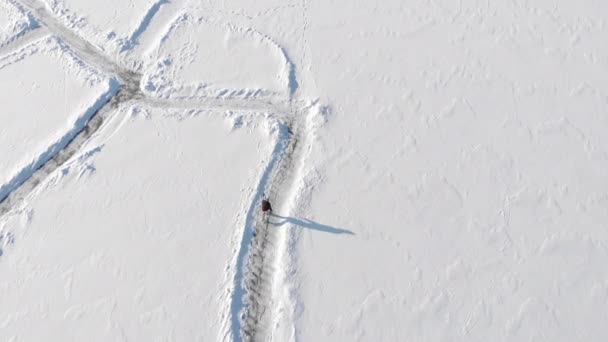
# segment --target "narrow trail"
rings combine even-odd
[[[139,81],[141,77],[133,79],[133,72],[123,67],[111,59],[98,48],[78,35],[66,26],[48,11],[44,4],[38,1],[28,0],[14,0],[16,4],[21,5],[25,10],[30,11],[39,24],[46,29],[57,36],[71,48],[81,59],[105,73],[116,77],[124,84],[134,81]]]
[[[255,198],[250,207],[245,224],[245,231],[237,265],[242,272],[235,275],[235,290],[232,302],[232,313],[238,312],[239,316],[233,317],[233,334],[235,341],[255,342],[260,341],[282,341],[283,337],[274,336],[276,325],[284,323],[290,324],[291,315],[289,306],[295,303],[284,303],[295,299],[281,296],[284,291],[284,276],[292,271],[294,231],[285,227],[278,228],[277,224],[282,226],[284,217],[292,214],[304,198],[301,197],[302,181],[305,173],[303,169],[309,154],[313,135],[309,120],[312,107],[292,108],[291,115],[283,124],[282,131],[274,151],[274,157],[260,181]],[[261,212],[261,201],[265,195],[273,204],[273,213],[267,216]]]
[[[19,50],[28,45],[40,39],[49,34],[49,33],[46,29],[38,27],[25,32],[6,44],[0,46],[0,56],[8,55],[12,52]]]
[[[288,100],[270,99],[261,100],[251,99],[240,99],[210,98],[199,100],[170,100],[147,97],[140,87],[142,75],[126,68],[111,59],[100,50],[73,32],[50,14],[44,5],[30,0],[19,0],[15,2],[26,10],[32,12],[40,27],[24,35],[17,41],[2,48],[5,52],[15,50],[48,34],[53,34],[61,39],[61,43],[67,47],[86,63],[115,78],[119,88],[111,98],[103,100],[104,102],[79,132],[73,135],[56,153],[52,153],[48,159],[39,161],[33,167],[34,171],[23,180],[19,182],[14,182],[13,188],[0,200],[0,218],[21,202],[46,178],[81,150],[83,146],[123,104],[141,102],[148,106],[156,108],[168,108],[233,110],[266,111],[270,109],[282,112],[287,112],[290,105]]]
[[[305,117],[310,104],[293,98],[263,98],[215,98],[172,100],[147,97],[141,88],[142,75],[123,66],[68,28],[52,15],[44,5],[34,0],[12,0],[31,13],[41,26],[15,43],[21,45],[49,33],[55,35],[84,62],[115,78],[119,89],[100,106],[98,110],[71,140],[49,159],[41,162],[31,176],[15,186],[6,197],[0,200],[0,218],[22,203],[48,177],[81,151],[85,144],[109,122],[121,106],[138,103],[155,108],[167,108],[236,110],[258,111],[264,113],[272,112],[280,128],[278,139],[270,160],[255,189],[254,198],[247,211],[240,246],[237,253],[233,286],[230,299],[230,326],[225,338],[231,337],[233,341],[272,341],[272,323],[276,308],[276,295],[273,291],[278,272],[285,271],[277,269],[277,255],[287,252],[281,250],[289,238],[285,229],[280,230],[273,226],[273,216],[268,219],[261,216],[259,205],[265,193],[284,215],[289,215],[287,203],[291,203],[299,176],[294,165],[300,164],[305,146],[301,142],[306,132]],[[11,46],[5,46],[2,50],[9,50]]]
[[[280,149],[275,155],[276,160],[267,178],[262,178],[259,188],[262,192],[258,192],[258,196],[252,205],[245,228],[246,232],[243,241],[248,243],[243,254],[244,273],[242,279],[236,279],[235,284],[236,289],[243,288],[239,291],[243,294],[242,303],[243,307],[238,310],[239,298],[233,298],[233,312],[240,311],[239,324],[234,325],[239,327],[239,333],[233,331],[233,335],[238,336],[244,341],[267,341],[272,318],[273,300],[272,285],[277,271],[274,267],[280,241],[279,232],[268,223],[273,219],[273,215],[267,216],[260,213],[260,204],[264,193],[275,205],[289,200],[283,196],[288,193],[287,189],[292,186],[293,180],[292,166],[294,157],[298,150],[299,132],[293,129],[298,126],[293,121],[284,127],[285,132],[282,140],[278,145]],[[281,206],[277,205],[275,210]]]
[[[59,37],[63,43],[85,62],[114,77],[119,89],[109,98],[100,100],[104,101],[79,132],[75,132],[63,146],[59,146],[59,150],[55,153],[50,154],[49,158],[40,160],[36,164],[31,166],[34,170],[28,177],[19,182],[15,182],[14,186],[4,198],[0,199],[0,218],[21,202],[45,179],[52,173],[63,165],[73,156],[79,152],[84,144],[102,127],[104,122],[111,116],[120,105],[129,101],[143,99],[144,95],[139,86],[141,75],[121,67],[106,57],[96,48],[67,29],[59,24],[46,10],[43,6],[34,6],[28,1],[19,2],[26,10],[30,10],[42,28]],[[36,30],[29,34],[34,38],[41,36]],[[27,43],[30,39],[28,34],[22,39]]]

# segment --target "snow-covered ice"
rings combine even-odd
[[[242,228],[239,215],[249,208],[242,206],[256,194],[252,186],[260,176],[273,146],[267,125],[246,113],[228,116],[220,112],[150,109],[139,106],[126,106],[107,124],[109,128],[83,148],[83,153],[54,174],[27,206],[10,216],[4,227],[15,240],[0,263],[1,284],[0,290],[2,337],[19,341],[113,341],[118,340],[155,341],[159,340],[200,341],[220,340],[229,330],[229,288],[233,281],[233,256],[240,242]]]
[[[115,91],[114,81],[83,62],[56,37],[48,36],[8,55],[0,57],[0,100],[3,105],[0,115],[0,191],[0,199],[4,197],[29,176],[49,158],[62,149],[73,136],[83,127],[86,122],[108,99]]]
[[[103,111],[103,119],[67,162],[52,166],[17,189],[20,201],[0,203],[12,209],[0,217],[0,339],[17,336],[16,341],[63,340],[292,341],[608,341],[608,177],[608,10],[608,3],[596,0],[568,2],[552,0],[493,2],[477,0],[390,1],[142,1],[9,0],[12,7],[22,4],[33,12],[0,17],[0,36],[6,42],[0,51],[33,51],[0,67],[2,103],[8,108],[36,107],[18,115],[83,113],[62,108],[61,94],[40,89],[40,96],[22,95],[40,84],[62,84],[63,71],[83,83],[85,62],[45,68],[41,61],[56,61],[67,50],[109,75],[98,74],[100,88],[113,77],[121,89]],[[48,145],[61,127],[2,127],[2,166],[18,165],[6,156],[41,156],[35,145],[17,151],[10,148],[23,139]],[[44,38],[63,48],[47,49],[26,43],[46,31],[58,38]],[[43,26],[34,36],[12,29],[20,19]],[[275,215],[265,220],[258,208],[264,194],[270,197]],[[72,89],[71,106],[101,94]],[[2,122],[20,122],[14,111],[2,112]],[[75,118],[63,115],[58,123],[73,123]]]

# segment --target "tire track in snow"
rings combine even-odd
[[[251,232],[252,237],[248,247],[247,258],[245,265],[243,284],[244,288],[244,306],[240,319],[242,337],[244,341],[265,341],[271,322],[273,297],[272,288],[276,270],[274,266],[279,244],[280,244],[278,230],[274,228],[270,222],[270,217],[264,217],[259,213],[262,194],[258,194],[258,199],[253,203],[252,207],[258,215],[251,220],[250,225],[247,229]],[[282,195],[292,184],[292,165],[298,146],[299,132],[293,130],[294,124],[293,122],[286,127],[288,134],[282,151],[276,156],[279,160],[271,177],[263,188],[269,199],[275,203],[275,210],[287,200]]]
[[[270,120],[279,120],[280,131],[272,157],[257,186],[253,201],[247,212],[244,230],[238,255],[230,305],[230,331],[235,341],[265,341],[271,338],[271,326],[276,294],[272,291],[277,278],[277,254],[290,252],[281,250],[287,248],[289,237],[286,230],[273,229],[259,214],[259,206],[264,192],[286,216],[297,190],[298,173],[294,165],[302,165],[304,147],[300,142],[303,136],[301,120],[306,106],[303,102],[291,98],[298,87],[293,63],[288,72],[290,99],[273,98],[269,99],[209,98],[183,101],[147,98],[140,87],[142,75],[124,68],[104,55],[99,49],[66,27],[49,13],[45,7],[30,0],[19,0],[20,4],[32,12],[40,24],[58,37],[85,62],[114,77],[119,83],[119,89],[88,121],[66,146],[46,161],[27,179],[10,192],[0,203],[0,217],[22,202],[41,183],[80,151],[87,141],[95,135],[112,116],[120,106],[132,102],[142,102],[149,106],[165,108],[192,108],[272,111],[288,114],[275,116]]]
[[[14,184],[7,196],[0,200],[0,216],[5,214],[20,203],[41,183],[51,174],[62,166],[72,157],[79,152],[85,144],[100,128],[104,123],[115,111],[120,105],[128,101],[138,98],[138,92],[133,89],[133,80],[123,83],[120,89],[109,97],[102,98],[96,111],[84,125],[76,125],[83,127],[78,131],[68,133],[68,140],[60,146],[58,151],[49,153],[47,158],[40,160],[38,164],[31,166],[34,170],[29,176]],[[129,76],[136,80],[138,76]]]
[[[243,235],[236,263],[236,268],[230,305],[231,319],[231,332],[234,340],[250,340],[251,336],[255,335],[255,328],[259,321],[258,316],[265,311],[264,299],[265,291],[264,284],[269,284],[269,279],[263,278],[267,257],[267,246],[270,237],[268,227],[260,220],[259,207],[265,193],[283,164],[283,159],[292,144],[292,135],[287,125],[279,124],[279,132],[276,144],[272,153],[272,157],[258,183],[253,200],[248,209],[245,222]]]
[[[103,52],[65,26],[59,21],[41,4],[28,0],[19,0],[18,4],[27,11],[31,11],[39,24],[50,33],[58,37],[62,43],[83,61],[104,73],[113,76],[118,83],[113,95],[98,104],[98,108],[86,123],[79,123],[79,131],[71,132],[64,142],[50,152],[35,165],[31,166],[31,170],[21,176],[18,181],[13,182],[3,198],[0,198],[0,217],[5,214],[22,201],[46,178],[81,150],[83,146],[103,125],[116,111],[121,105],[133,102],[142,101],[151,106],[165,108],[192,108],[244,110],[262,110],[275,109],[281,111],[287,108],[286,101],[275,99],[258,100],[254,99],[244,100],[225,98],[210,98],[198,101],[188,101],[155,99],[146,97],[140,86],[142,75],[123,67],[103,54]]]
[[[294,231],[274,225],[286,216],[295,214],[302,201],[307,199],[306,194],[302,195],[302,182],[306,176],[303,169],[310,151],[314,129],[311,120],[315,104],[301,107],[292,107],[290,114],[281,124],[282,130],[273,154],[273,158],[258,185],[256,194],[247,214],[244,233],[238,259],[231,307],[232,317],[232,333],[234,340],[250,342],[275,340],[274,328],[286,321],[289,325],[297,299],[293,294],[289,298],[281,297],[286,275],[293,271]],[[264,192],[273,204],[273,211],[280,216],[271,215],[267,222],[264,214],[260,213],[261,203]]]
[[[4,197],[0,199],[0,216],[5,214],[25,199],[40,183],[77,153],[82,147],[100,128],[122,103],[143,98],[143,93],[139,87],[141,76],[120,66],[107,58],[95,47],[69,30],[54,19],[47,11],[43,5],[36,6],[28,1],[15,2],[25,9],[31,11],[37,22],[53,34],[60,38],[65,49],[69,49],[84,62],[115,78],[114,90],[109,97],[102,98],[96,106],[95,111],[86,122],[77,123],[75,131],[69,132],[59,146],[53,147],[35,164],[30,166],[30,170],[24,170],[22,175],[11,186]]]
[[[134,73],[115,62],[108,57],[98,48],[67,27],[47,10],[44,4],[37,1],[29,0],[13,0],[26,10],[31,12],[34,17],[42,27],[46,28],[52,33],[59,37],[82,59],[89,64],[94,66],[104,73],[116,76],[121,82],[126,83],[133,82]],[[139,75],[137,82],[142,78]]]

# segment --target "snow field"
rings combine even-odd
[[[109,54],[123,52],[132,48],[137,42],[138,37],[146,28],[152,18],[163,4],[168,2],[164,0],[90,0],[85,2],[77,0],[43,0],[44,4],[68,27],[76,31],[80,35]],[[34,4],[34,0],[23,0]]]
[[[4,104],[0,116],[1,125],[0,130],[0,155],[2,159],[0,165],[0,199],[4,197],[58,151],[83,127],[86,122],[107,100],[116,90],[115,82],[81,61],[55,37],[48,36],[8,55],[0,57],[0,77],[8,82],[0,82],[0,101]]]
[[[310,40],[316,85],[335,111],[314,148],[310,168],[322,174],[308,211],[310,219],[354,231],[355,236],[320,234],[304,229],[297,238],[298,279],[293,286],[299,290],[300,300],[296,318],[297,341],[521,341],[546,339],[553,341],[603,341],[608,337],[606,308],[608,304],[608,274],[602,264],[608,261],[606,223],[608,148],[606,45],[598,42],[606,33],[606,10],[603,2],[585,1],[575,8],[554,1],[497,3],[440,1],[429,7],[424,3],[353,3],[339,8],[320,4],[311,7]]]
[[[101,69],[118,74],[125,87],[103,114],[120,106],[78,155],[50,176],[32,177],[35,189],[0,222],[0,328],[17,341],[59,340],[348,341],[608,341],[607,205],[608,191],[608,96],[607,3],[595,0],[567,3],[554,0],[491,2],[478,0],[283,2],[275,1],[110,1],[43,0],[60,22],[38,7],[43,1],[18,0],[28,5],[40,23]],[[166,109],[171,108],[238,108],[284,113],[280,116]],[[36,90],[48,67],[42,62],[19,71],[44,74],[9,86]],[[29,46],[0,66],[0,72],[41,55]],[[276,215],[264,224],[257,208],[263,192],[271,197]],[[6,130],[18,140],[33,136],[20,126]],[[10,108],[23,106],[24,97],[5,96]],[[47,82],[62,79],[58,71]],[[12,179],[22,179],[33,166]],[[19,79],[16,70],[5,79]],[[79,37],[101,48],[98,52]]]
[[[198,11],[191,11],[179,14],[161,39],[158,47],[150,51],[148,59],[154,62],[145,75],[145,90],[156,96],[166,98],[229,97],[256,97],[280,94],[287,97],[295,85],[290,83],[292,65],[282,49],[268,37],[252,29],[241,28],[216,20],[197,16]]]
[[[37,23],[29,16],[24,13],[19,7],[15,6],[13,2],[8,0],[0,0],[0,48],[26,32],[36,27]]]
[[[0,286],[0,319],[3,323],[3,335],[9,339],[33,341],[42,339],[103,341],[124,339],[131,340],[162,341],[170,339],[185,341],[204,341],[221,340],[230,333],[230,292],[234,279],[233,261],[242,235],[243,217],[254,195],[252,185],[256,183],[272,151],[273,127],[260,122],[255,115],[188,110],[152,109],[136,105],[124,107],[77,156],[53,175],[24,207],[10,215],[4,223],[4,232],[17,242],[7,248],[0,270],[4,280]]]

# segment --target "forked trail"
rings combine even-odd
[[[241,98],[237,97],[205,98],[198,100],[169,100],[148,97],[141,89],[142,74],[136,67],[131,70],[108,56],[60,22],[40,2],[29,0],[20,0],[15,3],[30,12],[41,26],[3,49],[18,49],[19,46],[43,36],[45,31],[56,36],[71,50],[86,63],[113,77],[117,83],[117,91],[100,108],[73,138],[46,160],[42,160],[30,175],[14,186],[0,202],[0,216],[4,215],[19,204],[47,178],[72,158],[82,152],[83,147],[118,111],[121,106],[137,103],[152,107],[169,108],[235,110],[256,111],[273,114],[268,119],[277,122],[280,130],[271,158],[255,188],[254,196],[245,216],[244,227],[238,227],[244,232],[237,253],[233,286],[230,297],[230,327],[226,327],[225,340],[242,341],[272,341],[272,323],[279,314],[280,300],[275,292],[285,270],[283,260],[289,252],[290,230],[273,224],[277,218],[272,216],[264,218],[259,207],[264,193],[271,199],[277,213],[288,215],[295,205],[302,175],[300,171],[311,145],[311,129],[306,121],[312,106],[293,98]]]

